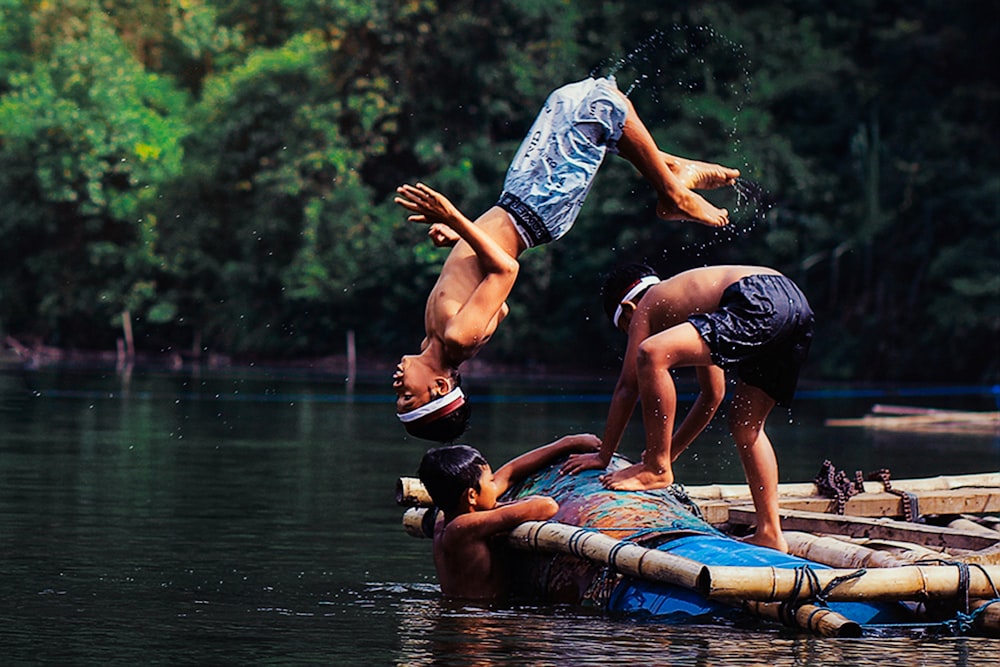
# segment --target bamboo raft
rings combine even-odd
[[[947,410],[875,404],[868,415],[857,419],[827,419],[825,425],[839,427],[861,427],[879,430],[913,433],[955,433],[980,434],[1000,436],[1000,411],[987,412]]]
[[[526,522],[511,532],[507,541],[520,594],[546,602],[597,606],[612,615],[679,623],[753,617],[765,622],[779,622],[817,635],[845,637],[917,627],[943,633],[1000,636],[1000,535],[1000,489],[1000,472],[893,481],[889,484],[868,481],[839,508],[815,483],[780,485],[781,521],[791,553],[787,555],[739,541],[733,537],[750,531],[755,517],[746,485],[717,485],[644,492],[610,492],[599,485],[596,471],[562,477],[556,465],[535,475],[507,495],[509,499],[540,492],[555,497],[561,510],[550,522]],[[428,537],[437,518],[419,480],[403,477],[397,484],[397,504],[408,507],[402,521],[409,535]],[[915,521],[902,520],[914,506],[919,508]],[[630,464],[616,456],[612,468]]]

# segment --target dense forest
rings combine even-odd
[[[499,193],[507,163],[551,88],[592,74],[614,74],[665,151],[739,167],[747,181],[738,189],[704,193],[712,202],[730,208],[732,223],[723,230],[655,218],[655,195],[626,160],[608,157],[573,232],[554,244],[525,253],[507,320],[481,358],[495,363],[585,369],[613,363],[624,342],[605,322],[597,295],[604,274],[618,262],[645,261],[664,273],[719,262],[766,264],[785,272],[802,286],[817,312],[818,327],[808,374],[829,380],[996,381],[1000,378],[1000,99],[1000,25],[993,0],[841,0],[721,0],[668,3],[628,0],[0,0],[0,339],[78,350],[110,350],[129,331],[139,352],[264,359],[298,359],[343,353],[346,332],[353,331],[363,359],[391,363],[420,344],[424,301],[445,256],[391,199],[397,184],[422,180],[448,195],[471,218],[490,206]]]

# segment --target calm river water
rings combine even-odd
[[[534,607],[487,610],[447,606],[439,598],[427,541],[408,537],[399,525],[402,512],[393,502],[396,478],[413,474],[427,443],[408,439],[394,419],[387,377],[348,390],[342,378],[254,369],[235,371],[135,371],[128,379],[108,370],[27,370],[0,369],[0,654],[5,664],[486,665],[985,665],[1000,664],[1000,641],[926,636],[820,640],[773,628],[760,630],[728,626],[675,627],[610,619],[575,609]],[[812,480],[825,457],[849,472],[889,467],[894,478],[1000,470],[1000,443],[994,436],[884,436],[860,429],[824,427],[827,417],[860,417],[875,403],[995,410],[997,397],[981,389],[955,387],[907,392],[849,394],[827,389],[806,389],[792,412],[773,415],[769,427],[785,481]],[[601,430],[613,377],[586,382],[543,380],[489,387],[469,385],[476,402],[473,428],[466,438],[496,464],[564,433]],[[690,484],[743,482],[737,457],[718,420],[677,467],[679,481]],[[621,452],[635,457],[641,449],[641,425],[635,420]]]

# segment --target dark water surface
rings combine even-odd
[[[0,371],[0,658],[6,664],[61,664],[599,665],[614,664],[727,665],[987,665],[1000,663],[1000,648],[994,640],[918,636],[833,640],[815,639],[771,627],[762,630],[724,626],[675,627],[613,620],[578,609],[532,607],[485,610],[447,606],[439,599],[427,541],[406,536],[393,497],[396,478],[413,474],[426,443],[406,438],[393,417],[387,379],[347,390],[341,378],[250,369],[237,372],[137,371],[126,379],[112,371],[47,370],[26,372],[13,368]],[[995,411],[996,396],[974,388],[947,388],[888,397],[882,392],[852,397],[830,390],[805,391],[792,412],[773,415],[768,429],[778,453],[783,482],[812,480],[825,457],[849,472],[889,467],[894,478],[1000,470],[1000,443],[995,436],[886,435],[864,430],[824,427],[824,418],[862,416],[875,402]],[[568,432],[601,431],[613,378],[588,383],[545,380],[473,388],[476,420],[467,438],[495,464]],[[679,463],[676,474],[683,484],[743,483],[738,460],[719,419]],[[641,427],[636,419],[621,452],[634,458],[641,449]]]

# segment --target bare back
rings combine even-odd
[[[680,273],[652,287],[642,299],[636,312],[636,318],[645,325],[646,331],[642,332],[642,338],[660,332],[685,321],[691,314],[711,312],[717,310],[723,293],[732,284],[748,276],[765,274],[780,275],[778,271],[767,267],[747,265],[724,265],[697,268]]]
[[[468,534],[475,531],[463,530],[462,521],[441,522],[435,527],[434,544],[434,563],[442,593],[448,597],[472,599],[499,599],[506,594],[507,577],[503,558],[496,553],[495,541],[499,538],[496,534],[485,539]]]

